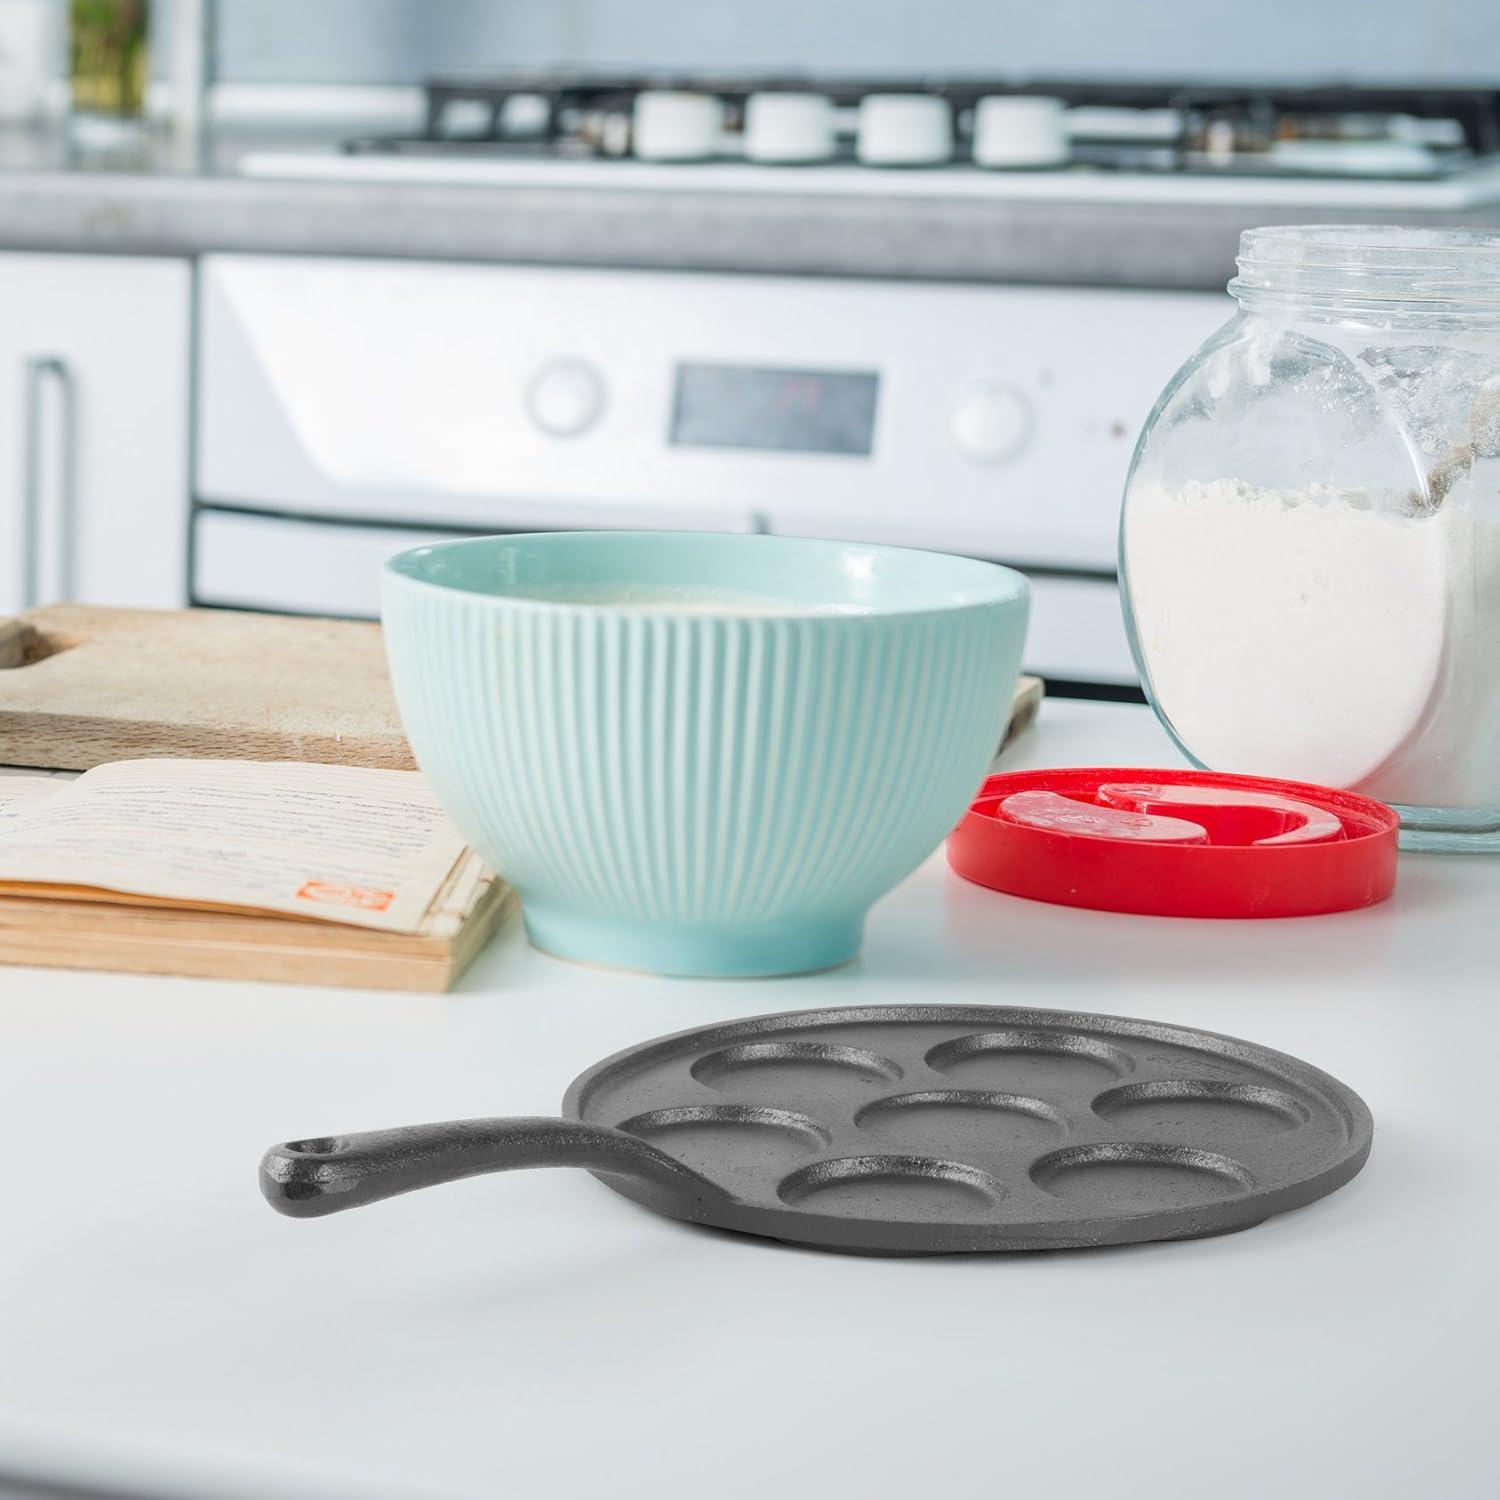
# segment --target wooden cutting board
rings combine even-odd
[[[282,760],[412,769],[416,765],[401,728],[388,676],[379,625],[206,609],[165,612],[56,604],[0,622],[0,764],[78,771],[115,760],[145,757]],[[1023,676],[1017,685],[1007,743],[1030,725],[1043,693],[1039,680]]]
[[[214,610],[155,611],[57,605],[0,622],[0,764],[83,770],[105,762],[140,757],[239,758],[414,769],[389,683],[380,628],[374,624]]]

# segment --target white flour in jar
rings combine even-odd
[[[1453,503],[1425,517],[1377,507],[1364,495],[1317,487],[1297,492],[1268,490],[1227,478],[1169,489],[1143,484],[1132,489],[1125,511],[1125,566],[1135,630],[1157,703],[1190,753],[1214,769],[1282,776],[1360,790],[1406,806],[1480,807],[1500,804],[1500,519]]]

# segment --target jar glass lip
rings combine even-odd
[[[1259,294],[1317,307],[1361,309],[1410,304],[1414,311],[1473,308],[1487,312],[1500,311],[1500,230],[1347,224],[1274,226],[1246,230],[1240,238],[1239,274],[1228,287],[1242,302]]]

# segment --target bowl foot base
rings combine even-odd
[[[526,903],[524,909],[527,932],[534,946],[557,957],[616,968],[683,977],[764,977],[803,973],[836,967],[857,955],[862,939],[862,916],[783,919],[762,924],[720,925],[661,923],[615,919]]]

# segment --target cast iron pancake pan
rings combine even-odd
[[[293,1216],[317,1216],[456,1178],[521,1167],[581,1165],[616,1191],[667,1216],[796,1243],[854,1252],[907,1254],[1072,1248],[1202,1236],[1241,1229],[1324,1196],[1353,1178],[1367,1159],[1373,1128],[1369,1110],[1353,1091],[1309,1064],[1254,1044],[1189,1028],[1109,1016],[991,1007],[888,1006],[786,1013],[713,1025],[642,1043],[593,1066],[571,1084],[560,1117],[475,1120],[295,1141],[271,1149],[262,1161],[261,1188],[274,1207]]]

